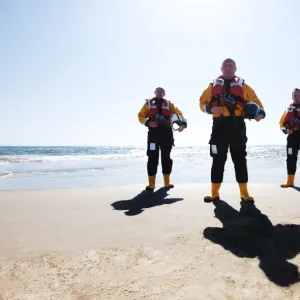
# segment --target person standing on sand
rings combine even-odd
[[[300,149],[300,89],[295,88],[292,93],[292,98],[293,102],[289,105],[282,115],[279,122],[280,128],[287,136],[287,144],[286,149],[287,157],[286,161],[287,171],[287,181],[285,184],[281,184],[281,187],[285,188],[294,186],[294,182],[297,165],[298,150]]]
[[[165,94],[165,89],[159,87],[154,90],[155,97],[151,99],[147,99],[146,102],[138,113],[138,119],[140,123],[148,127],[147,154],[148,158],[147,167],[148,179],[149,183],[146,187],[146,190],[154,190],[155,186],[155,182],[158,164],[159,162],[159,148],[161,151],[161,155],[162,171],[164,179],[164,186],[167,188],[173,188],[174,184],[170,184],[170,176],[172,169],[173,162],[170,156],[172,148],[174,145],[173,128],[172,126],[174,122],[180,126],[178,130],[181,133],[187,126],[187,121],[183,116],[182,112],[169,101],[164,98]]]
[[[212,115],[213,119],[212,131],[209,143],[210,145],[210,155],[213,160],[211,170],[211,195],[204,198],[205,203],[220,199],[219,190],[223,181],[224,168],[227,158],[228,149],[229,147],[232,159],[234,164],[236,180],[239,185],[241,201],[254,201],[254,198],[249,195],[247,186],[248,180],[248,174],[246,156],[246,146],[247,140],[245,118],[254,119],[258,122],[266,116],[263,106],[261,102],[251,87],[244,82],[244,80],[235,75],[237,68],[234,60],[228,58],[223,61],[221,68],[222,75],[218,77],[205,89],[200,97],[199,102],[201,111]]]

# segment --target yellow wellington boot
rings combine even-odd
[[[149,185],[147,187],[146,185],[146,190],[154,190],[155,186],[155,182],[156,176],[148,176]]]
[[[220,199],[219,194],[219,190],[221,186],[221,183],[212,183],[211,186],[211,196],[205,196],[204,198],[204,202],[211,202],[215,200],[219,200]]]
[[[288,175],[287,182],[286,184],[281,184],[282,189],[283,188],[292,187],[294,186],[294,181],[295,175]]]
[[[247,183],[239,183],[240,192],[240,196],[242,200],[247,201],[254,201],[254,198],[250,196],[248,192]]]
[[[172,184],[170,184],[170,175],[166,174],[163,175],[164,179],[164,186],[167,188],[174,188],[174,185]]]

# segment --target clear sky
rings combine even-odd
[[[211,116],[199,111],[199,96],[212,80],[220,74],[220,65],[224,58],[231,57],[237,62],[237,75],[243,78],[254,89],[264,105],[267,113],[266,119],[258,123],[247,121],[249,144],[285,144],[286,136],[279,131],[278,120],[291,99],[292,88],[300,86],[300,17],[300,2],[296,0],[232,0],[228,1],[220,0],[96,0],[0,0],[0,98],[1,108],[0,145],[145,145],[147,128],[139,123],[137,115],[146,98],[152,97],[155,87],[160,86],[166,88],[166,97],[181,109],[188,121],[188,129],[180,133],[175,132],[176,146],[207,145],[211,130]]]

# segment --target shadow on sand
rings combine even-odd
[[[293,186],[292,188],[298,191],[299,193],[300,191],[300,187],[297,186]]]
[[[255,204],[242,201],[240,211],[238,211],[222,200],[214,201],[215,209],[215,216],[223,223],[223,228],[215,228],[209,227],[204,230],[204,237],[213,242],[220,245],[226,250],[239,257],[253,258],[258,257],[260,262],[259,266],[263,271],[270,281],[280,286],[288,286],[299,281],[299,267],[287,261],[293,258],[300,252],[300,226],[292,224],[284,225],[279,224],[274,227],[266,215],[262,214]]]
[[[120,200],[113,203],[110,205],[116,210],[125,210],[125,215],[130,216],[134,216],[139,214],[143,212],[145,208],[150,208],[167,204],[172,204],[178,201],[182,201],[184,198],[171,198],[165,199],[169,194],[167,193],[169,189],[163,187],[155,191],[156,192],[144,190],[133,198],[129,200]]]

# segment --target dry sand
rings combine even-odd
[[[250,299],[300,299],[299,267],[300,263],[300,192],[294,188],[282,189],[275,185],[250,185],[249,189],[255,198],[255,204],[241,205],[237,185],[224,184],[221,191],[223,201],[208,204],[203,202],[203,197],[209,189],[209,185],[179,185],[169,191],[160,188],[154,193],[143,193],[136,198],[144,186],[117,187],[36,191],[22,191],[0,192],[0,299],[74,300],[103,299],[107,300],[130,299],[156,299],[163,300],[190,299],[237,300]]]

